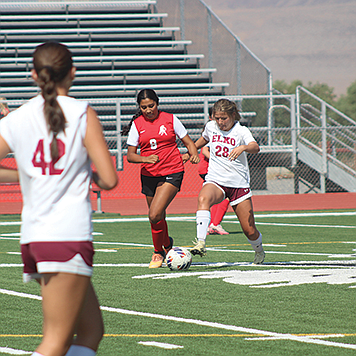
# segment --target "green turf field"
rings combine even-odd
[[[258,266],[251,265],[254,255],[235,218],[231,215],[226,216],[222,225],[231,234],[227,236],[207,236],[208,255],[204,258],[193,256],[193,264],[186,272],[171,272],[168,268],[148,269],[152,251],[149,223],[146,217],[123,217],[112,214],[94,215],[95,264],[93,281],[102,307],[105,326],[105,335],[98,352],[99,356],[133,355],[137,356],[216,355],[356,355],[356,211],[316,211],[306,212],[256,213],[257,226],[262,233],[266,256],[265,264]],[[31,354],[40,341],[42,323],[40,291],[36,282],[22,283],[22,269],[19,251],[19,216],[1,215],[0,223],[0,355],[17,354]],[[193,215],[168,217],[169,231],[177,246],[191,246],[195,235],[195,219]]]

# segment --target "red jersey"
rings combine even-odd
[[[201,153],[199,155],[200,161],[198,165],[198,174],[202,175],[207,174],[208,170],[209,163],[209,159],[206,157]]]
[[[176,135],[182,138],[188,133],[179,120],[174,115],[160,111],[158,117],[153,121],[146,118],[142,115],[135,119],[130,131],[133,131],[131,135],[129,133],[128,145],[135,145],[133,138],[136,134],[133,132],[137,130],[138,138],[138,144],[141,150],[141,156],[149,156],[153,154],[159,156],[159,161],[155,164],[149,164],[143,163],[141,166],[141,174],[145,176],[163,176],[184,171],[182,159],[176,143]]]

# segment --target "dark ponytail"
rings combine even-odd
[[[60,132],[65,131],[65,127],[66,121],[62,110],[57,101],[57,85],[60,84],[69,89],[71,83],[71,79],[68,75],[72,67],[72,61],[71,52],[62,44],[54,42],[48,42],[37,47],[33,55],[33,60],[34,68],[37,74],[38,78],[37,82],[41,90],[42,95],[44,99],[44,114],[50,130],[53,134],[53,139],[51,145],[51,154],[52,160],[58,158],[59,154],[57,136]]]
[[[138,109],[134,115],[133,116],[128,125],[123,126],[123,128],[121,132],[122,135],[127,136],[129,132],[133,122],[135,119],[142,115],[141,109]]]

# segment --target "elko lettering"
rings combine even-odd
[[[233,146],[236,146],[236,142],[235,138],[220,136],[222,135],[213,135],[212,140],[212,142],[218,142],[226,144]]]

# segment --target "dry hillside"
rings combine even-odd
[[[247,47],[259,57],[272,72],[274,80],[284,80],[288,82],[298,78],[306,85],[309,81],[325,83],[334,88],[337,95],[345,94],[348,86],[356,80],[356,66],[355,62],[356,48],[356,1],[352,0],[279,0],[203,0],[233,32],[237,36],[244,42]]]

